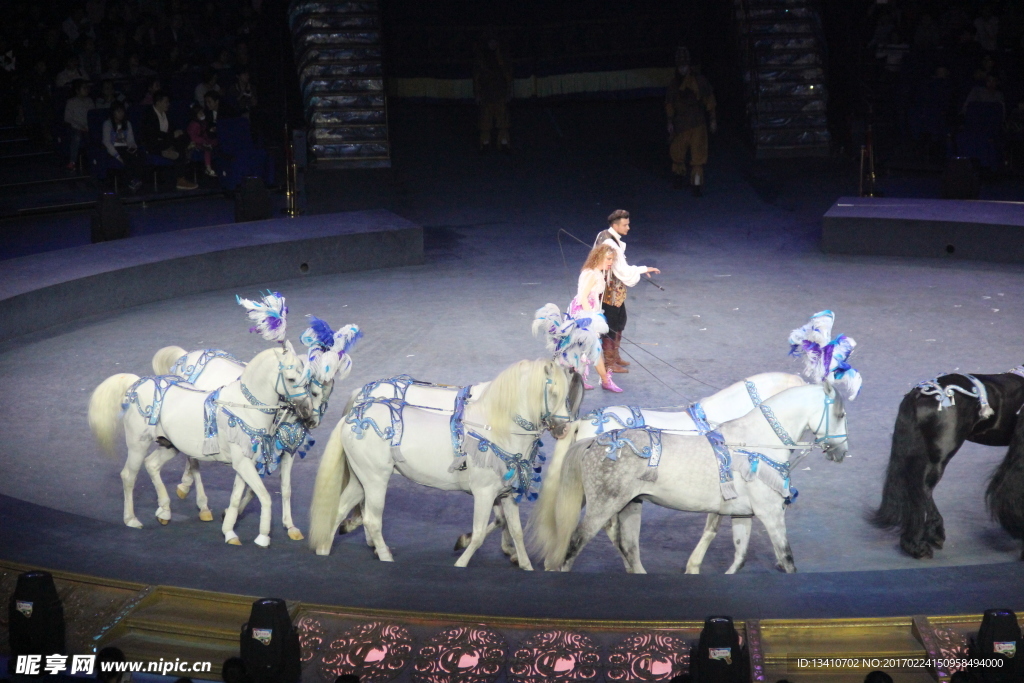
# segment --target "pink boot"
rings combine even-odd
[[[601,382],[601,387],[605,390],[617,393],[621,393],[623,390],[615,384],[611,376],[611,373],[608,373],[607,379]]]
[[[596,387],[588,382],[589,376],[590,366],[588,362],[584,367],[584,371],[582,375],[583,385],[585,390],[591,390]]]

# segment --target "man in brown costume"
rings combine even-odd
[[[491,37],[478,48],[473,74],[474,95],[479,108],[478,126],[480,133],[479,143],[481,152],[490,149],[493,128],[497,128],[499,145],[503,152],[510,152],[509,133],[510,120],[509,105],[512,95],[513,76],[510,64],[502,52],[500,44],[496,38]]]
[[[713,91],[707,79],[691,67],[689,50],[682,46],[676,52],[676,71],[666,93],[665,107],[667,119],[667,128],[670,138],[670,153],[675,187],[682,187],[686,176],[686,158],[689,151],[690,169],[689,180],[694,196],[700,196],[705,179],[704,170],[708,155],[708,119],[712,133],[717,132],[716,103]]]
[[[606,284],[603,297],[603,310],[610,330],[602,339],[604,364],[609,372],[627,373],[629,363],[621,358],[619,348],[627,320],[625,305],[628,287],[635,286],[642,275],[660,274],[660,270],[654,267],[630,265],[626,259],[625,253],[626,245],[624,239],[630,229],[630,214],[622,209],[612,212],[608,217],[608,229],[598,233],[593,246],[607,244],[616,251],[616,258],[606,276]]]

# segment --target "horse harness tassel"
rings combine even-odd
[[[969,380],[974,387],[973,391],[967,390],[955,384],[949,384],[944,387],[937,380],[953,375],[941,375],[935,379],[922,382],[916,385],[922,395],[935,397],[939,404],[938,411],[955,405],[955,393],[959,393],[965,396],[978,399],[979,403],[979,417],[985,420],[995,414],[988,400],[986,387],[982,382],[972,375],[965,373],[961,375]],[[1018,368],[1010,372],[1015,372],[1022,369]]]

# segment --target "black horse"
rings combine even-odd
[[[985,386],[990,413],[978,399],[952,389],[952,403],[942,394],[927,393],[953,386],[971,394],[976,391],[972,381],[962,374],[940,375],[932,389],[915,388],[906,394],[900,405],[894,429],[891,452],[880,507],[870,515],[870,522],[880,528],[900,528],[900,547],[914,558],[932,557],[934,548],[942,548],[945,538],[943,520],[933,500],[932,493],[943,474],[946,466],[966,440],[988,446],[1008,446],[1015,432],[1021,432],[1017,413],[1024,404],[1024,376],[1012,373],[973,376]],[[997,478],[1013,472],[1024,482],[1024,431],[1017,439],[1021,456],[1010,467],[1005,461],[990,483],[988,498],[994,514],[1013,535],[1003,518],[1013,520],[1019,535],[1024,528],[1024,513],[1019,499],[1014,503],[1008,503],[1005,488]],[[1024,491],[1018,482],[1016,492]]]
[[[1024,419],[1018,419],[1014,433],[1006,457],[992,475],[986,493],[986,502],[993,516],[1013,538],[1024,541]],[[1024,546],[1020,557],[1024,561]]]

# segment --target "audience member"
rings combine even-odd
[[[891,676],[885,672],[880,670],[875,670],[868,673],[864,679],[864,683],[893,683],[893,680]]]
[[[113,103],[118,102],[124,102],[124,96],[115,90],[113,82],[108,79],[101,82],[101,92],[95,100],[95,108],[110,108]]]
[[[999,88],[999,79],[994,75],[989,75],[986,79],[984,86],[975,86],[969,93],[963,106],[963,112],[973,102],[981,102],[998,103],[1003,109],[1003,116],[1005,119],[1005,108],[1004,95]]]
[[[115,56],[108,59],[107,64],[107,69],[101,74],[100,78],[104,80],[111,80],[116,81],[128,79],[128,75],[121,67],[121,61],[119,57]]]
[[[974,26],[976,30],[976,34],[975,39],[985,51],[994,52],[997,48],[997,41],[999,30],[999,18],[994,15],[992,6],[987,4],[982,7],[981,14],[974,21]]]
[[[103,144],[110,156],[124,168],[129,178],[129,187],[134,193],[143,185],[140,179],[145,161],[139,151],[131,123],[127,119],[124,103],[116,102],[110,108],[110,117],[103,123],[102,136]]]
[[[21,108],[18,118],[19,124],[23,126],[27,135],[31,140],[48,145],[52,141],[51,126],[53,119],[53,99],[45,61],[41,59],[36,61],[32,75],[25,80],[21,87]]]
[[[223,118],[232,118],[237,116],[237,112],[231,110],[230,105],[227,105],[218,92],[208,92],[204,98],[204,102],[207,118],[208,132],[212,135],[216,135],[216,127],[219,120]]]
[[[353,674],[342,674],[335,679],[334,683],[360,683],[360,676]]]
[[[142,79],[155,76],[157,72],[142,64],[138,53],[132,53],[128,59],[128,76],[133,79]]]
[[[224,683],[251,683],[247,673],[244,662],[240,657],[232,657],[224,661],[221,672],[221,678]]]
[[[172,131],[167,114],[170,109],[170,96],[164,91],[159,91],[153,95],[153,105],[144,109],[140,123],[140,141],[144,149],[150,154],[159,155],[173,162],[176,175],[176,190],[194,190],[199,186],[184,177],[188,162],[187,153],[189,140],[180,129]]]
[[[77,56],[69,56],[66,61],[66,65],[64,70],[57,74],[55,81],[56,87],[63,87],[68,85],[77,80],[89,81],[88,74],[79,68],[79,60]]]
[[[250,74],[248,68],[243,67],[238,70],[236,74],[236,81],[231,87],[228,94],[242,115],[248,116],[253,108],[257,106],[257,98],[250,80]]]
[[[64,121],[70,128],[69,137],[67,170],[72,171],[76,169],[81,146],[82,139],[88,135],[88,111],[95,109],[95,103],[89,95],[90,85],[87,81],[75,80],[72,85],[73,97],[69,98],[65,105]]]
[[[201,105],[204,103],[205,95],[209,92],[215,92],[220,93],[221,89],[217,82],[218,78],[217,71],[211,68],[204,71],[203,80],[195,88],[194,93],[195,101]]]
[[[99,683],[119,683],[130,680],[130,673],[105,671],[108,667],[103,665],[114,663],[122,664],[127,661],[124,653],[119,648],[113,647],[106,647],[97,652],[95,663],[95,680]]]
[[[152,105],[154,102],[154,97],[156,93],[163,90],[160,78],[152,78],[147,86],[144,94],[139,103],[142,105]]]
[[[187,126],[186,131],[193,147],[203,153],[206,175],[212,177],[217,175],[212,166],[212,151],[217,143],[216,138],[208,134],[208,124],[204,110],[198,103],[192,103],[192,117]]]
[[[231,69],[233,65],[230,50],[225,48],[221,50],[216,60],[211,64],[211,68],[217,71],[223,71]]]
[[[102,69],[102,65],[100,56],[96,50],[95,40],[88,38],[84,42],[82,51],[79,54],[79,66],[81,70],[87,74],[90,79],[94,79],[100,76]]]

